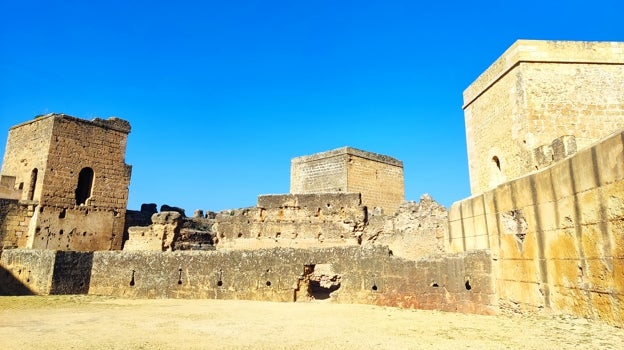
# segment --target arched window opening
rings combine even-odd
[[[499,171],[501,170],[501,167],[499,158],[496,156],[495,155],[492,159],[492,160],[495,164]]]
[[[34,198],[34,196],[38,174],[38,169],[34,168],[31,173],[30,180],[30,184],[27,199],[28,200],[32,201]]]
[[[76,203],[77,205],[81,205],[86,204],[87,199],[91,198],[92,187],[93,185],[94,173],[92,168],[86,167],[81,170],[79,174],[77,187],[75,191]]]

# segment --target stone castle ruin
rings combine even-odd
[[[130,179],[131,167],[124,162],[127,137],[130,131],[130,123],[116,118],[87,121],[61,114],[48,114],[10,128],[1,174],[1,191],[7,194],[4,199],[0,199],[0,205],[4,218],[1,223],[3,248],[53,249],[58,250],[121,250]]]
[[[197,210],[191,218],[178,208],[145,203],[139,211],[126,210],[130,168],[123,160],[130,123],[116,118],[87,121],[59,114],[46,115],[11,128],[1,173],[0,192],[0,294],[98,294],[130,297],[207,298],[308,302],[321,299],[342,303],[360,303],[487,314],[506,313],[559,313],[596,319],[624,326],[624,43],[531,41],[517,41],[463,93],[472,197],[454,203],[448,211],[425,194],[418,203],[404,201],[403,163],[393,158],[348,147],[292,159],[290,194],[258,196],[257,206],[214,213]]]

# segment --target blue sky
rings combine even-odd
[[[198,208],[215,211],[255,205],[257,194],[288,193],[290,158],[346,146],[389,155],[404,161],[406,200],[416,200],[427,192],[445,206],[470,195],[462,107],[462,91],[517,39],[624,41],[623,1],[460,1],[456,2],[380,1],[54,1],[0,0],[0,150],[3,154],[8,127],[53,111],[83,118],[118,116],[131,122],[133,130],[129,137],[126,162],[133,166],[129,208],[137,210],[142,202],[181,206],[189,213]]]

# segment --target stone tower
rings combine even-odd
[[[624,126],[624,43],[606,42],[579,42],[518,40],[464,91],[464,106],[471,190],[473,194],[481,193],[502,183],[522,176],[546,166],[592,144]]]
[[[371,209],[375,207],[382,208],[386,214],[393,214],[404,201],[404,186],[403,163],[391,157],[347,147],[292,159],[291,164],[291,178],[290,193],[295,194],[332,193],[361,193],[362,205],[367,206]]]
[[[62,250],[104,250],[121,248],[131,169],[125,162],[126,139],[130,131],[130,123],[117,118],[84,120],[61,114],[49,114],[12,127],[9,131],[1,174],[4,184],[13,184],[15,190],[22,193],[18,196],[20,205],[29,207],[27,228],[5,231],[4,243],[23,248],[57,249]]]

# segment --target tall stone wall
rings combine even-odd
[[[126,139],[131,127],[128,122],[117,118],[84,120],[61,114],[48,114],[10,128],[2,171],[2,182],[15,186],[14,191],[21,191],[22,205],[34,206],[26,231],[18,227],[13,231],[5,231],[6,236],[17,237],[18,247],[77,250],[121,249],[131,169],[125,162]],[[19,236],[27,236],[24,240]]]
[[[88,121],[67,116],[53,118],[55,123],[52,135],[53,140],[48,157],[47,170],[44,179],[41,204],[66,208],[77,206],[76,193],[80,171],[85,168],[91,168],[93,172],[93,184],[90,196],[84,204],[88,206],[116,210],[123,216],[126,209],[128,197],[128,188],[130,180],[130,168],[125,162],[125,156],[127,136],[130,131],[129,123],[117,119]]]
[[[539,168],[539,163],[534,157],[532,150],[551,143],[562,136],[574,136],[577,149],[584,148],[606,137],[616,130],[624,127],[624,43],[591,42],[532,41],[518,40],[472,84],[464,91],[464,107],[471,188],[472,194],[478,194],[493,188],[499,184],[525,175]]]
[[[362,194],[362,204],[372,209],[379,206],[386,214],[391,215],[395,213],[401,204],[405,201],[404,188],[403,163],[387,157],[369,157],[368,154],[358,154],[355,152],[348,157],[347,164],[347,178],[348,190],[351,192],[358,192]]]
[[[312,155],[295,158],[291,160],[291,180],[290,193],[295,194],[328,193],[344,192],[349,193],[362,193],[362,204],[370,208],[379,207],[389,214],[393,214],[404,201],[404,186],[403,163],[391,157],[359,150],[349,147],[337,149]]]
[[[624,323],[624,133],[620,131],[600,143],[537,173],[501,185],[495,189],[453,204],[449,214],[450,227],[447,239],[449,249],[454,252],[490,249],[495,260],[496,288],[501,307],[520,312],[531,312],[546,308],[558,312],[599,319],[620,325]]]
[[[9,131],[2,166],[2,175],[15,177],[15,183],[17,189],[23,189],[21,200],[40,200],[42,196],[41,186],[47,163],[47,159],[51,145],[54,122],[54,118],[37,118],[13,127]],[[33,175],[35,168],[37,173],[36,181],[32,183]]]
[[[271,249],[195,252],[103,252],[66,254],[54,257],[54,251],[20,250],[4,251],[0,261],[0,267],[18,277],[23,284],[42,294],[81,291],[88,294],[157,298],[202,298],[259,300],[293,302],[324,300],[341,303],[361,303],[415,308],[491,314],[498,312],[491,279],[491,258],[486,251],[455,254],[444,258],[434,258],[412,261],[391,256],[387,248],[334,247],[318,249],[275,248]],[[55,284],[58,269],[63,270],[64,285]],[[31,279],[22,277],[29,270]]]
[[[310,156],[299,157],[291,160],[290,193],[295,194],[324,193],[323,192],[333,193],[340,192],[348,192],[346,165],[348,160],[343,152],[335,150]]]
[[[46,207],[38,206],[34,213],[36,224],[33,232],[31,229],[32,239],[32,244],[25,247],[40,249],[69,250],[81,251],[112,250],[121,249],[124,229],[124,218],[120,212],[97,208],[80,206],[70,208]]]

